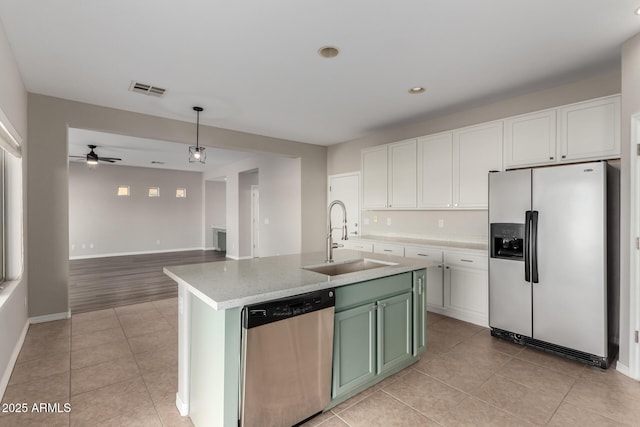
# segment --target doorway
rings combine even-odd
[[[259,207],[259,185],[251,185],[251,225],[252,229],[251,234],[251,256],[254,258],[259,257],[259,230],[260,226]]]
[[[348,237],[356,237],[361,234],[359,226],[360,222],[360,172],[353,172],[342,174],[328,176],[328,204],[335,200],[340,200],[346,205]],[[339,209],[334,209],[331,215],[332,224],[342,224],[342,214]],[[333,240],[337,242],[341,238],[341,234],[340,230],[333,230],[332,233]]]

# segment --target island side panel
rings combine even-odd
[[[179,411],[180,415],[185,416],[189,415],[190,364],[191,334],[191,294],[185,285],[178,282],[178,390],[176,396],[176,405]]]
[[[196,296],[191,293],[191,321],[190,390],[189,415],[195,426],[238,426],[240,370],[240,308],[224,310],[215,310]]]

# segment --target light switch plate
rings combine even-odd
[[[387,226],[391,226],[392,220],[391,222],[391,218],[387,218],[386,221]]]

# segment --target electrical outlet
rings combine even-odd
[[[269,225],[269,218],[265,218],[264,220],[264,224],[267,225]]]
[[[392,221],[391,218],[387,218],[386,221],[387,226],[391,226]]]
[[[91,250],[92,249],[94,248],[94,244],[92,243],[91,242],[89,246]]]
[[[75,248],[75,244],[71,244],[71,250],[74,250]]]
[[[84,244],[81,245],[82,249],[86,249],[86,244],[82,243]]]
[[[373,217],[373,223],[377,223],[378,221],[378,217],[379,216],[375,215]]]
[[[444,228],[444,221],[443,219],[439,219],[438,222],[438,228]]]

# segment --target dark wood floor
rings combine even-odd
[[[70,261],[69,282],[69,292],[70,304],[72,313],[79,313],[175,297],[177,296],[177,284],[163,273],[163,267],[225,260],[225,252],[196,250],[191,251],[98,258],[75,260]]]

